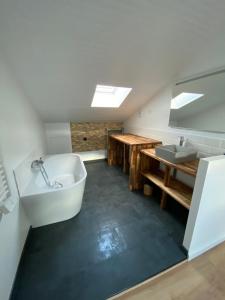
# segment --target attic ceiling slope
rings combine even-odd
[[[167,83],[182,76],[225,65],[225,1],[193,0],[186,1],[174,0],[169,1],[157,0],[124,0],[120,1],[90,0],[69,0],[65,1],[57,0],[0,0],[0,34],[1,42],[0,47],[22,87],[46,122],[75,121],[104,121],[108,120],[121,121],[126,119],[137,110]],[[132,87],[132,91],[120,108],[91,108],[92,98],[97,84]]]

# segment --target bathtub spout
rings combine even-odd
[[[63,186],[63,184],[57,181],[55,181],[52,185],[53,188],[62,188]]]

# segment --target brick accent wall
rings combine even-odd
[[[121,122],[85,122],[79,123],[71,122],[70,126],[71,128],[72,150],[74,152],[92,151],[106,149],[106,142],[107,128],[112,129],[118,129],[123,127],[123,123]]]

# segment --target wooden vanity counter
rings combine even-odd
[[[167,195],[169,195],[183,206],[188,209],[190,208],[193,191],[193,189],[177,179],[173,176],[171,170],[174,169],[182,172],[191,176],[196,177],[199,161],[200,160],[195,160],[190,162],[184,163],[175,164],[168,161],[160,157],[155,154],[155,149],[145,149],[141,151],[141,158],[140,171],[143,176],[152,182],[156,185],[162,190],[161,207],[162,208],[166,207]],[[160,163],[165,166],[163,171],[160,167]]]
[[[131,134],[117,134],[109,136],[108,151],[108,166],[117,165],[121,165],[125,173],[129,173],[129,186],[130,190],[140,189],[140,174],[139,170],[140,162],[140,150],[149,148],[153,148],[157,145],[161,145],[161,142],[153,139]]]

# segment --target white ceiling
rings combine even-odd
[[[22,0],[0,0],[0,50],[11,68],[24,91],[40,113],[44,121],[51,122],[58,121],[83,121],[124,120],[142,105],[164,86],[175,78],[192,74],[225,65],[225,0],[190,0],[186,1],[174,0]],[[134,89],[119,109],[90,107],[96,84],[101,84],[131,87]]]

